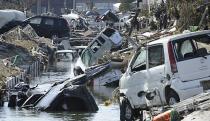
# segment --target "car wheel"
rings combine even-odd
[[[173,91],[169,91],[171,92],[169,93],[167,101],[168,105],[172,105],[177,103],[181,101],[180,100],[179,97],[177,93]]]
[[[134,121],[133,110],[128,100],[124,98],[122,101],[121,105],[120,106],[120,120],[123,121]]]

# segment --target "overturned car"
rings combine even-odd
[[[94,112],[98,110],[98,107],[92,95],[88,90],[84,84],[88,79],[88,77],[84,74],[71,79],[65,80],[66,81],[57,82],[50,86],[48,90],[46,92],[44,91],[40,91],[38,86],[33,89],[29,89],[27,93],[18,93],[16,101],[15,95],[11,95],[10,98],[8,106],[11,107],[16,106],[15,103],[17,103],[19,107],[30,109],[33,108],[44,111],[81,111]],[[46,89],[49,84],[48,83],[45,89]],[[29,98],[24,98],[27,97]]]
[[[122,38],[120,34],[117,30],[108,27],[101,31],[99,35],[95,38],[92,41],[88,46],[88,47],[83,50],[80,56],[77,60],[76,62],[76,66],[74,69],[74,75],[78,75],[85,72],[89,73],[89,71],[98,66],[106,66],[106,64],[96,65],[98,61],[99,58],[103,57],[104,54],[111,51],[111,49],[120,47],[122,44]],[[98,85],[104,85],[112,83],[118,83],[119,80],[121,75],[121,71],[119,69],[115,70],[112,70],[111,67],[108,71],[104,72],[101,76],[101,78],[98,78],[98,77],[94,79],[95,81],[100,82]],[[95,82],[94,84],[96,84]]]

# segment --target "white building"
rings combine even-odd
[[[154,4],[159,4],[163,1],[162,0],[142,0],[142,2],[140,2],[140,6],[146,6]],[[164,0],[165,3],[166,0]]]

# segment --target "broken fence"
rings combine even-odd
[[[32,65],[28,66],[26,70],[17,76],[12,77],[8,77],[8,79],[6,81],[6,86],[8,90],[9,88],[9,90],[14,88],[14,86],[20,82],[24,81],[24,82],[29,83],[27,82],[26,82],[28,77],[29,80],[28,81],[32,78],[37,77],[40,75],[41,68],[40,70],[41,63],[39,61],[35,61]],[[27,76],[31,75],[30,76],[30,77]]]

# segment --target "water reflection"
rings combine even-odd
[[[6,103],[4,107],[0,108],[0,121],[53,121],[51,120],[56,121],[119,121],[119,106],[116,104],[112,104],[108,106],[106,106],[104,105],[104,101],[110,98],[108,92],[110,92],[114,89],[111,88],[101,87],[95,87],[96,89],[97,90],[91,89],[91,91],[95,98],[99,108],[98,112],[94,113],[73,112],[42,112],[34,110],[30,110],[14,108],[8,108]]]

